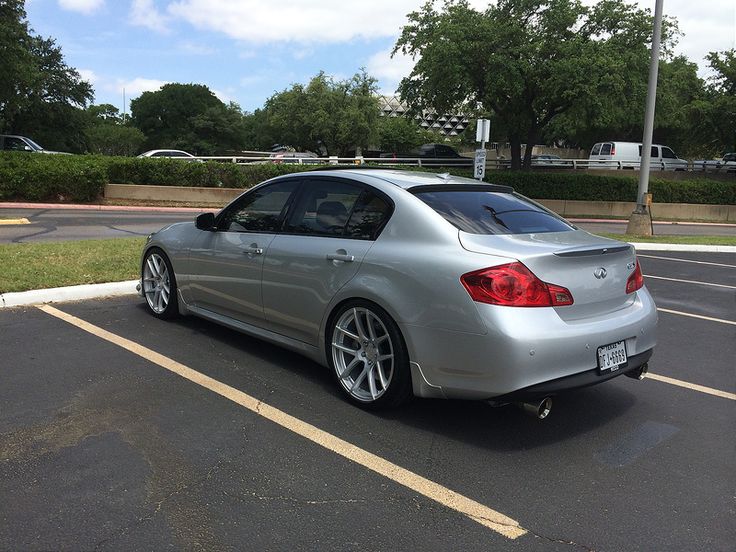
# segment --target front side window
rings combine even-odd
[[[242,197],[235,203],[230,206],[221,214],[217,223],[218,230],[237,232],[277,233],[279,230],[291,196],[298,185],[298,181],[293,179],[258,188]]]
[[[465,189],[459,190],[420,191],[415,195],[430,206],[458,229],[473,234],[522,234],[571,231],[572,227],[563,220],[521,196],[513,193]]]
[[[5,137],[4,150],[15,151],[25,151],[27,145],[24,141],[17,138],[11,137]]]
[[[662,147],[662,157],[668,159],[676,159],[677,157],[673,151],[668,147]]]
[[[591,155],[600,155],[601,148],[602,144],[600,143],[596,143],[593,147],[591,153]]]

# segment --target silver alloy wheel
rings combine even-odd
[[[351,396],[362,402],[370,402],[378,400],[388,389],[395,371],[394,345],[387,329],[380,317],[369,309],[364,307],[355,307],[344,312],[335,324],[331,341],[334,366],[340,383]]]
[[[157,253],[153,252],[146,259],[143,270],[143,288],[147,302],[152,311],[157,314],[163,314],[169,303],[171,288],[171,282],[169,272],[165,261],[163,257]]]

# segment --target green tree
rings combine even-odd
[[[627,86],[637,72],[646,71],[652,22],[649,12],[615,0],[604,0],[589,8],[577,0],[500,0],[482,12],[472,9],[466,0],[446,0],[439,11],[431,1],[410,15],[393,51],[415,56],[417,61],[411,74],[402,80],[399,89],[402,98],[415,109],[432,108],[442,112],[458,109],[480,115],[492,115],[498,126],[506,129],[511,147],[512,167],[518,168],[522,166],[521,143],[536,144],[554,120],[575,107],[585,106],[592,111],[618,95],[625,96],[628,92]],[[677,28],[668,21],[663,32],[666,51],[671,43]],[[532,148],[526,148],[522,165],[530,167]]]
[[[141,147],[145,139],[145,135],[138,129],[124,123],[118,108],[110,104],[90,105],[85,111],[88,118],[86,133],[88,151],[99,154],[110,155],[131,156],[141,151]]]
[[[689,121],[692,125],[693,133],[702,145],[704,155],[713,156],[736,151],[736,48],[721,52],[710,52],[706,58],[713,73],[707,84],[705,92],[701,98],[690,106]]]
[[[376,81],[362,71],[349,80],[337,81],[321,72],[311,80],[307,86],[296,84],[289,89],[276,94],[266,101],[263,117],[268,128],[267,134],[274,142],[288,145],[301,149],[333,155],[347,155],[359,148],[366,149],[378,140],[377,124],[380,114],[376,94]]]
[[[53,39],[36,36],[28,27],[23,2],[18,0],[1,0],[0,5],[0,105],[0,132],[29,135],[47,148],[74,151],[85,151],[84,118],[81,109],[94,97],[91,85],[82,79],[76,70],[66,65],[61,49]]]
[[[131,101],[131,123],[146,135],[146,149],[175,148],[183,149],[199,155],[210,155],[226,150],[241,149],[243,140],[242,112],[237,104],[226,105],[205,85],[173,83],[162,86],[160,90],[153,92],[145,92],[137,98]]]

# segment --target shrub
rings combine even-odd
[[[313,165],[257,163],[241,164],[213,162],[200,163],[171,159],[113,157],[94,155],[83,156],[30,154],[23,152],[0,152],[0,199],[53,200],[91,201],[100,196],[105,183],[124,183],[173,186],[247,188],[267,179],[284,174],[321,168]],[[535,199],[587,200],[592,201],[636,201],[638,181],[634,176],[614,176],[583,173],[521,172],[500,170],[487,172],[485,181],[513,186],[518,192]],[[682,181],[670,181],[655,175],[650,182],[650,190],[657,203],[736,204],[736,179],[729,181],[702,179]],[[471,169],[450,169],[454,175],[472,177]],[[448,169],[425,169],[439,174]]]
[[[33,201],[92,201],[101,196],[107,178],[104,163],[99,156],[50,155],[21,152],[0,152],[0,199],[23,199]]]

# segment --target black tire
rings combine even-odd
[[[384,309],[371,302],[363,300],[352,300],[340,306],[331,316],[326,328],[325,342],[328,365],[337,384],[349,402],[366,409],[380,409],[397,407],[408,400],[412,391],[408,352],[402,335],[396,323]]]
[[[153,247],[146,252],[141,268],[141,284],[147,307],[148,312],[159,319],[171,319],[179,315],[176,278],[170,260],[163,250],[157,247]]]

